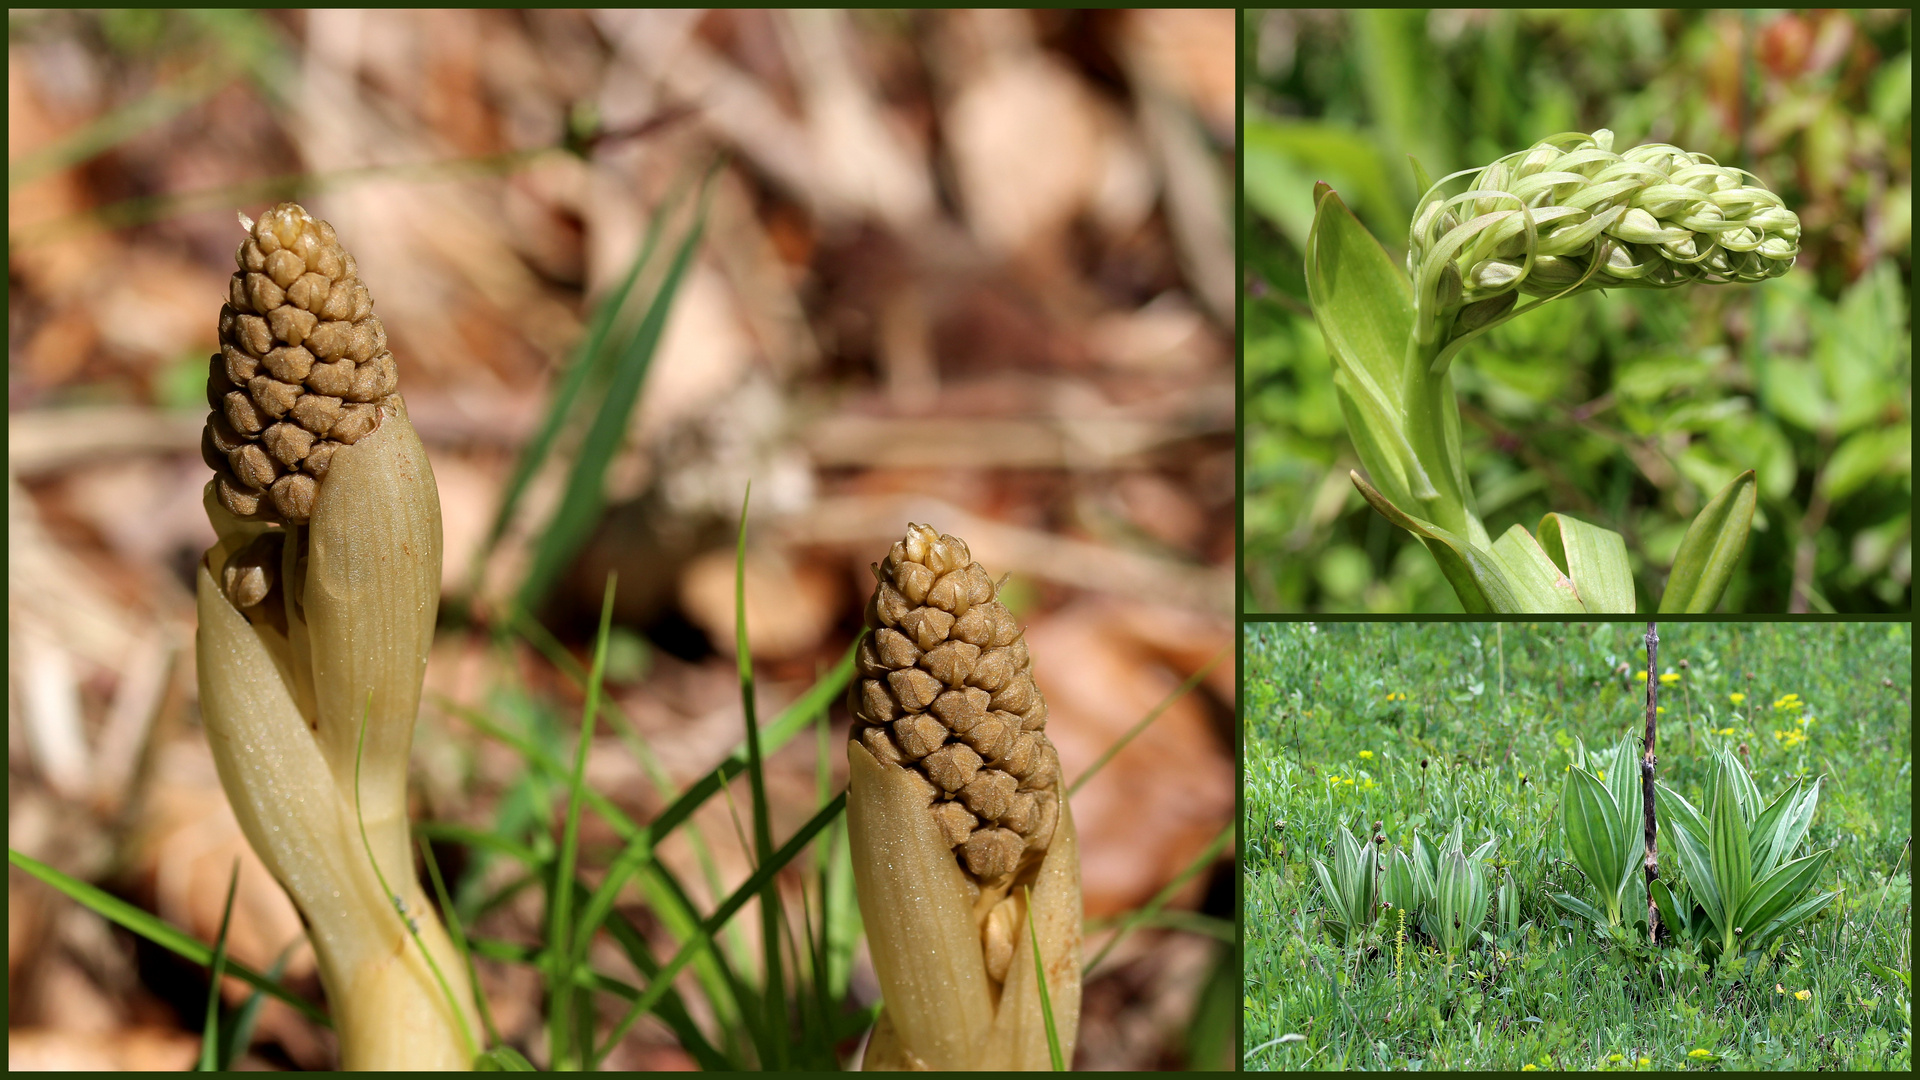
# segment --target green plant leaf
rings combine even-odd
[[[1708,830],[1702,814],[1686,799],[1663,783],[1656,781],[1656,816],[1658,824],[1667,829],[1686,829],[1703,851],[1707,842]]]
[[[1782,847],[1792,820],[1789,812],[1797,803],[1805,781],[1796,777],[1794,782],[1778,796],[1756,817],[1750,830],[1753,874],[1756,879],[1763,878],[1772,872],[1783,856],[1791,852],[1793,844]]]
[[[1623,855],[1620,868],[1621,874],[1613,886],[1616,896],[1623,894],[1635,877],[1637,866],[1636,854],[1644,852],[1642,800],[1639,779],[1639,756],[1636,752],[1638,740],[1630,731],[1605,753],[1605,782],[1618,810],[1618,843]]]
[[[1736,921],[1756,934],[1775,920],[1810,888],[1831,853],[1831,848],[1785,864],[1753,885]],[[1746,940],[1752,947],[1763,947],[1766,942],[1750,934]]]
[[[1517,531],[1524,542],[1514,537],[1512,529],[1491,551],[1479,547],[1458,534],[1404,512],[1355,471],[1349,477],[1366,500],[1386,518],[1419,538],[1431,552],[1468,613],[1581,612],[1571,586],[1523,529]]]
[[[1757,499],[1757,489],[1754,470],[1746,470],[1714,496],[1698,514],[1683,537],[1659,605],[1660,614],[1713,612],[1744,550]]]
[[[511,1046],[502,1045],[488,1049],[477,1056],[474,1063],[474,1071],[537,1071],[527,1059]]]
[[[1684,914],[1684,903],[1677,903],[1666,881],[1657,879],[1649,884],[1649,891],[1658,911],[1661,922],[1674,937],[1684,939],[1690,937],[1691,927]]]
[[[1549,513],[1543,517],[1537,530],[1540,545],[1558,568],[1572,580],[1585,611],[1595,613],[1633,613],[1636,609],[1633,579],[1623,538],[1620,534],[1559,513]]]
[[[92,885],[74,878],[10,847],[8,860],[11,864],[107,919],[195,964],[209,967],[213,959],[213,949],[163,920]],[[290,1005],[308,1019],[323,1027],[332,1027],[331,1020],[318,1006],[286,988],[276,979],[267,978],[229,956],[226,962],[226,973],[239,978],[261,991]]]
[[[1737,919],[1750,888],[1750,869],[1751,851],[1746,819],[1740,808],[1733,773],[1738,767],[1729,768],[1723,763],[1716,771],[1713,800],[1708,822],[1710,829],[1708,853],[1712,863],[1712,877],[1727,915],[1720,926],[1723,943],[1731,943],[1731,930],[1746,928]]]
[[[1306,274],[1310,303],[1336,369],[1335,380],[1350,436],[1365,468],[1399,505],[1415,506],[1438,491],[1407,439],[1403,367],[1404,351],[1413,320],[1412,291],[1402,270],[1327,184],[1314,186],[1315,213],[1307,247]]]
[[[1549,899],[1565,910],[1588,920],[1598,926],[1608,926],[1607,916],[1586,902],[1568,894],[1550,894]]]
[[[1562,813],[1563,830],[1574,862],[1597,892],[1608,902],[1610,917],[1617,907],[1621,867],[1628,854],[1621,844],[1620,815],[1613,796],[1599,780],[1584,769],[1569,769],[1563,790]]]
[[[1840,893],[1836,890],[1811,898],[1793,906],[1751,935],[1752,939],[1762,945],[1815,914],[1836,899]]]
[[[1506,569],[1508,578],[1528,606],[1513,610],[1531,613],[1544,612],[1585,612],[1584,607],[1575,582],[1559,568],[1534,536],[1516,523],[1491,545],[1491,553]]]
[[[696,215],[638,325],[609,362],[610,378],[571,469],[559,504],[534,545],[532,561],[518,595],[518,603],[529,611],[536,610],[587,542],[600,520],[605,503],[605,476],[626,435],[655,352],[678,293],[704,235],[716,166],[707,176]]]

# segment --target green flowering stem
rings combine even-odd
[[[1750,174],[1660,143],[1614,153],[1612,132],[1557,134],[1481,169],[1454,173],[1433,184],[1416,162],[1415,178],[1426,191],[1414,213],[1405,268],[1395,264],[1328,185],[1318,182],[1305,266],[1309,296],[1335,367],[1336,394],[1366,474],[1353,473],[1354,484],[1376,510],[1426,544],[1469,612],[1634,612],[1638,607],[1624,541],[1618,533],[1557,513],[1546,515],[1533,534],[1516,525],[1495,541],[1480,518],[1466,474],[1450,364],[1467,343],[1512,318],[1560,297],[1600,288],[1671,288],[1690,283],[1758,282],[1787,272],[1799,252],[1799,219]],[[1747,471],[1715,496],[1688,529],[1659,609],[1708,612],[1717,604],[1744,547],[1754,508],[1754,475]],[[1445,194],[1451,180],[1472,176],[1464,193]]]

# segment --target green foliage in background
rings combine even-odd
[[[1625,925],[1645,917],[1646,891],[1630,887],[1611,931],[1554,903],[1554,894],[1590,896],[1603,924],[1605,903],[1587,879],[1617,880],[1612,869],[1580,866],[1563,837],[1563,787],[1578,760],[1616,803],[1614,754],[1625,736],[1632,763],[1646,708],[1644,623],[1411,623],[1250,624],[1245,631],[1244,915],[1245,937],[1244,1045],[1247,1069],[1682,1069],[1696,1065],[1775,1069],[1904,1069],[1910,1065],[1912,628],[1906,623],[1660,623],[1657,772],[1660,789],[1660,881],[1692,895],[1703,881],[1720,888],[1714,860],[1690,860],[1677,852],[1679,799],[1711,819],[1716,789],[1747,776],[1747,882],[1758,882],[1811,854],[1818,881],[1795,901],[1745,900],[1769,922],[1824,893],[1838,893],[1761,949],[1719,956],[1686,927],[1655,951]],[[1325,884],[1312,869],[1344,826],[1378,821],[1387,843],[1380,899],[1412,906],[1395,871],[1405,851],[1411,877],[1422,846],[1449,833],[1496,842],[1483,880],[1495,885],[1489,923],[1450,953],[1385,911],[1365,941],[1340,943],[1322,928]],[[1637,768],[1628,872],[1641,881]]]
[[[1416,198],[1408,153],[1436,176],[1525,148],[1543,132],[1613,128],[1623,144],[1669,141],[1759,174],[1802,217],[1804,250],[1793,273],[1755,287],[1571,296],[1486,334],[1452,370],[1463,418],[1464,465],[1490,534],[1559,510],[1621,531],[1640,595],[1659,598],[1688,522],[1741,471],[1755,470],[1759,499],[1747,548],[1722,600],[1723,611],[1907,611],[1911,597],[1910,14],[1903,11],[1806,14],[1673,11],[1254,11],[1245,13],[1249,62],[1245,141],[1245,586],[1248,611],[1460,611],[1459,601],[1429,554],[1357,496],[1346,474],[1359,463],[1335,396],[1332,365],[1308,308],[1304,264],[1315,181],[1327,182],[1399,260]]]

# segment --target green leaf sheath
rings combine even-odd
[[[1369,474],[1395,504],[1416,508],[1447,531],[1473,538],[1457,453],[1449,453],[1448,418],[1455,410],[1449,376],[1408,378],[1406,352],[1413,321],[1412,292],[1403,272],[1331,188],[1321,183],[1315,187],[1316,211],[1307,251],[1307,285],[1316,317],[1336,367],[1336,384],[1354,443]]]

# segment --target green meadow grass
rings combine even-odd
[[[1844,889],[1837,901],[1760,962],[1710,968],[1677,947],[1621,948],[1549,902],[1548,893],[1592,894],[1565,850],[1558,814],[1562,780],[1577,738],[1599,748],[1645,726],[1645,623],[1256,623],[1245,627],[1244,1058],[1247,1069],[1910,1069],[1911,629],[1905,623],[1660,623],[1658,778],[1700,806],[1716,746],[1738,752],[1768,799],[1798,776],[1826,778],[1806,850],[1834,849],[1816,890]],[[1462,819],[1468,845],[1497,837],[1492,859],[1520,888],[1520,933],[1470,947],[1451,962],[1410,935],[1397,940],[1391,913],[1359,944],[1342,950],[1320,924],[1326,905],[1308,859],[1327,861],[1339,825],[1370,834],[1376,819],[1393,850],[1418,832],[1435,842]],[[1678,861],[1663,831],[1659,871],[1671,880]]]

